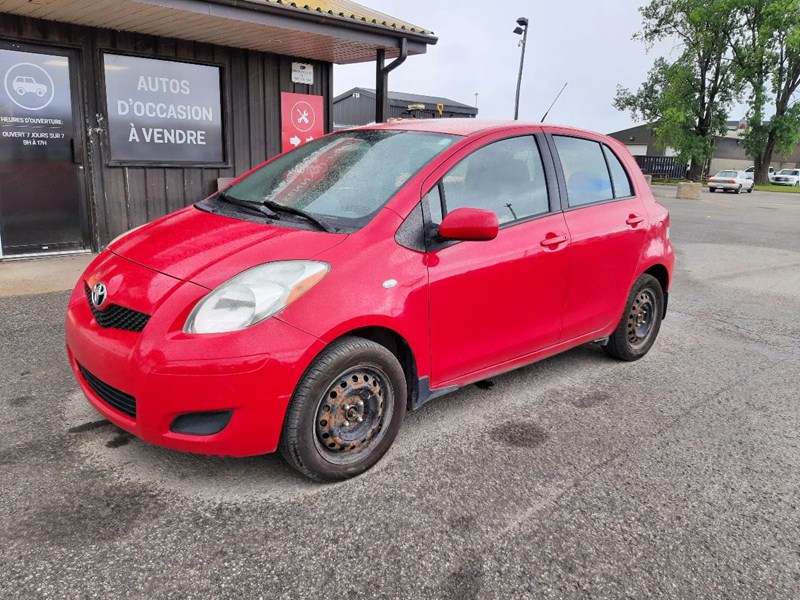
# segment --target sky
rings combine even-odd
[[[675,52],[671,42],[660,43],[648,53],[643,43],[630,39],[640,28],[639,0],[461,0],[457,1],[429,0],[362,0],[362,4],[433,31],[440,39],[426,54],[413,56],[389,75],[389,89],[395,91],[440,96],[474,106],[477,91],[479,118],[512,119],[520,55],[519,36],[512,33],[518,17],[527,16],[530,22],[521,93],[520,120],[539,121],[564,84],[568,82],[567,88],[547,118],[548,122],[577,126],[607,134],[635,125],[630,115],[612,108],[617,83],[634,90],[638,88],[657,56]],[[374,62],[357,65],[335,65],[334,90],[337,95],[355,87],[375,88]]]

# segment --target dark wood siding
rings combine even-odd
[[[79,66],[86,139],[84,145],[89,205],[95,247],[99,248],[124,231],[186,206],[214,192],[218,178],[237,176],[281,151],[280,95],[281,91],[324,95],[326,106],[325,131],[331,131],[332,64],[299,59],[315,66],[314,86],[291,83],[291,64],[294,58],[234,48],[155,37],[126,32],[81,27],[0,13],[0,39],[36,44],[47,44],[77,49],[80,55]],[[130,53],[145,57],[187,60],[221,65],[222,69],[227,167],[200,168],[172,167],[109,167],[105,126],[106,118],[101,87],[102,51]]]

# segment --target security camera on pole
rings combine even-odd
[[[521,17],[516,20],[518,25],[513,32],[518,35],[522,35],[522,38],[519,43],[521,47],[521,55],[518,79],[517,84],[514,116],[514,120],[518,120],[519,110],[520,93],[524,62],[529,20],[525,17]]]

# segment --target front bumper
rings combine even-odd
[[[86,299],[83,280],[78,283],[69,303],[66,325],[67,352],[75,376],[84,394],[95,409],[111,422],[149,443],[188,452],[232,456],[252,456],[275,451],[279,442],[284,416],[294,388],[308,365],[324,346],[320,340],[273,317],[247,330],[228,334],[193,336],[183,334],[181,328],[188,312],[208,290],[187,282],[179,282],[154,306],[130,306],[153,315],[141,333],[99,327]],[[207,435],[192,435],[173,431],[171,427],[177,417],[191,413],[232,411],[230,419],[221,431]],[[146,279],[145,268],[125,260],[122,280]],[[135,415],[123,404],[116,402],[116,391],[135,400]],[[86,273],[104,268],[93,264]],[[151,272],[153,280],[164,276]]]

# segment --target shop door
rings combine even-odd
[[[84,181],[82,132],[76,81],[76,62],[74,53],[58,49],[34,50],[16,45],[0,45],[0,257],[77,250],[88,247],[88,231],[84,199]]]

